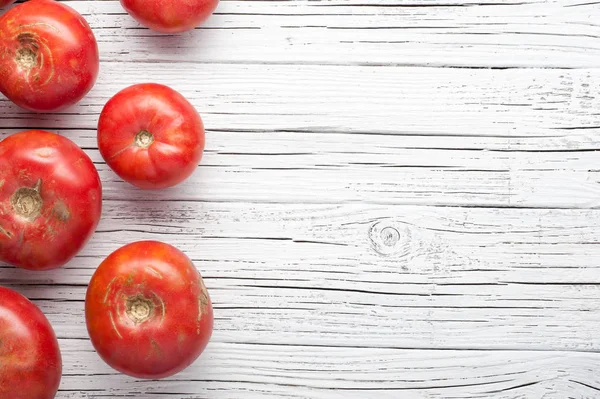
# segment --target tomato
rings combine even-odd
[[[213,12],[217,6],[220,0],[121,0],[121,4],[130,15],[142,24],[156,31],[164,33],[178,33],[190,30],[204,22]]]
[[[0,0],[0,8],[2,8],[13,3],[16,0]]]
[[[110,167],[124,180],[142,189],[155,189],[169,187],[181,182],[191,175],[201,158],[205,143],[203,123],[197,111],[182,95],[169,87],[157,84],[137,84],[121,91],[108,101],[101,113],[98,125],[98,145],[101,155]]]
[[[45,270],[59,267],[75,256],[92,235],[100,219],[102,194],[100,178],[90,158],[74,143],[68,139],[49,132],[32,130],[11,135],[0,142],[0,260],[26,269]]]
[[[95,271],[88,288],[85,303],[85,312],[88,331],[92,342],[101,358],[116,370],[137,378],[161,378],[173,375],[187,367],[198,358],[206,346],[212,333],[213,314],[211,301],[201,276],[189,258],[179,250],[167,244],[154,241],[141,241],[124,246],[109,255]]]
[[[96,40],[89,26],[82,16],[70,7],[53,0],[30,0],[13,8],[0,17],[0,91],[16,104],[26,109],[39,112],[55,111],[73,104],[83,98],[94,85],[99,71],[99,55]]]
[[[50,324],[42,312],[32,303],[22,295],[9,289],[0,286],[0,398],[15,399],[51,399],[55,397],[61,380],[62,364],[59,346],[54,332]]]

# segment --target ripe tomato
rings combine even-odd
[[[192,174],[201,158],[205,143],[203,123],[197,111],[183,96],[169,87],[157,84],[137,84],[121,91],[108,101],[101,113],[98,125],[98,144],[101,155],[110,167],[124,180],[142,189],[153,189],[169,187],[181,182]]]
[[[139,378],[161,378],[173,375],[190,365],[202,353],[212,334],[213,320],[212,304],[202,278],[189,258],[179,250],[167,244],[153,241],[141,241],[124,246],[111,254],[103,261],[94,274],[88,287],[85,304],[87,328],[92,342],[101,358],[118,371]]]
[[[50,399],[54,398],[60,384],[62,368],[62,362],[59,346],[54,332],[50,324],[42,312],[32,303],[22,295],[5,287],[0,287],[0,397],[14,399]]]
[[[16,0],[0,0],[0,8],[2,8],[8,5],[13,3]]]
[[[15,7],[0,17],[0,91],[19,106],[29,110],[41,112],[54,111],[71,105],[83,98],[93,86],[97,78],[99,67],[99,57],[97,44],[94,35],[84,18],[71,8],[54,0],[30,0]]]
[[[101,216],[101,184],[99,176],[90,158],[74,143],[66,138],[49,132],[32,130],[11,135],[0,142],[0,260],[26,269],[45,270],[59,267],[75,256],[93,234]]]
[[[156,31],[164,33],[177,33],[187,31],[192,29],[204,22],[213,12],[217,6],[220,0],[121,0],[121,4],[130,15],[142,24]]]

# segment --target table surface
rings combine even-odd
[[[600,398],[600,269],[600,136],[600,43],[599,2],[578,0],[223,0],[214,16],[201,28],[180,36],[162,36],[142,28],[123,11],[118,1],[67,1],[88,19],[97,37],[101,53],[101,72],[97,85],[80,104],[58,114],[31,115],[1,99],[0,138],[27,128],[41,128],[61,133],[77,142],[94,160],[104,184],[104,217],[92,240],[76,259],[60,270],[36,274],[2,266],[0,282],[28,296],[47,314],[58,335],[64,359],[64,374],[58,398],[325,398]],[[189,255],[203,275],[214,302],[215,328],[211,343],[198,362],[184,372],[162,381],[142,381],[117,374],[99,359],[88,340],[83,315],[85,289],[94,270],[104,257],[126,242],[153,238],[174,244]],[[96,121],[104,103],[121,88],[144,81],[165,83],[185,94],[202,114],[207,130],[206,154],[193,178],[175,189],[143,193],[119,180],[101,159],[96,144]]]

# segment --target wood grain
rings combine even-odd
[[[552,388],[557,395],[573,389],[586,393],[589,389],[570,380],[597,387],[593,371],[600,345],[595,327],[598,323],[596,247],[599,240],[597,211],[486,209],[351,205],[291,205],[137,201],[136,208],[127,203],[109,201],[100,229],[81,256],[64,269],[31,277],[25,272],[11,268],[3,269],[4,283],[31,297],[49,316],[65,348],[66,369],[78,372],[65,375],[65,389],[100,389],[90,397],[119,396],[134,391],[153,397],[153,392],[168,392],[178,397],[210,396],[208,389],[223,389],[224,383],[233,387],[222,395],[235,398],[248,384],[259,384],[260,395],[300,397],[329,397],[335,387],[351,397],[407,394],[448,397],[512,397],[518,393],[528,397]],[[204,275],[216,308],[216,331],[208,355],[183,374],[159,383],[136,382],[116,375],[96,357],[86,337],[82,300],[89,277],[102,257],[126,241],[158,238],[175,243],[189,254]],[[415,368],[413,361],[437,364],[416,380],[403,370]],[[524,357],[524,376],[511,376],[516,353]],[[451,378],[439,363],[438,356],[463,371]],[[537,375],[529,360],[541,356],[549,366],[540,366],[546,377]],[[482,382],[479,368],[497,373]],[[104,393],[104,376],[116,382]],[[358,351],[361,361],[346,358]],[[497,365],[490,357],[506,361],[504,366]],[[321,353],[324,360],[315,361],[313,352]],[[301,355],[312,360],[296,360]],[[267,364],[263,356],[273,357]]]
[[[489,1],[372,0],[368,1],[338,0],[242,1],[222,1],[216,15],[205,25],[194,32],[180,37],[161,36],[142,29],[125,15],[116,1],[73,1],[73,5],[86,16],[97,33],[104,59],[117,62],[126,60],[219,63],[261,63],[408,66],[490,68],[567,68],[596,67],[600,48],[597,43],[599,26],[591,16],[598,12],[599,3],[576,0],[524,1],[517,0]]]
[[[442,69],[434,74],[426,68],[271,66],[208,65],[201,68],[185,65],[123,63],[104,66],[102,77],[94,90],[81,104],[63,114],[32,116],[3,101],[0,106],[10,117],[0,120],[4,135],[33,126],[59,131],[83,145],[97,163],[105,185],[105,198],[128,199],[138,192],[119,180],[108,170],[96,150],[96,117],[109,97],[145,73],[173,86],[186,95],[201,112],[208,128],[207,151],[203,164],[192,180],[178,189],[153,194],[152,198],[213,201],[344,203],[353,202],[447,206],[594,208],[599,205],[599,169],[594,166],[595,150],[599,148],[596,132],[600,119],[595,110],[600,104],[594,93],[600,90],[596,70],[555,71],[510,70],[506,71]]]
[[[31,115],[0,98],[0,138],[27,128],[50,129],[74,140],[92,157],[104,182],[104,216],[93,239],[77,258],[61,270],[33,274],[1,265],[0,283],[21,291],[41,307],[57,330],[65,363],[59,398],[322,398],[600,398],[599,277],[600,236],[599,97],[600,26],[596,21],[600,3],[571,0],[459,0],[224,0],[206,25],[182,36],[160,36],[138,26],[114,0],[67,1],[88,19],[98,39],[103,60],[98,84],[80,104],[58,114]],[[122,244],[141,239],[164,240],[187,252],[204,276],[215,306],[215,332],[206,354],[185,372],[163,381],[140,381],[116,374],[98,358],[89,342],[83,317],[83,300],[90,277],[103,258]],[[207,149],[197,172],[179,188],[145,193],[121,182],[101,159],[96,146],[96,122],[103,105],[118,90],[143,80],[167,84],[185,94],[201,113],[207,128]]]

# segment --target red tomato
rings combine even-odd
[[[0,260],[26,269],[45,270],[59,267],[75,256],[93,234],[101,216],[101,181],[91,159],[76,145],[66,138],[49,132],[32,130],[12,135],[0,141]]]
[[[54,111],[71,105],[83,98],[93,86],[97,77],[99,68],[99,57],[97,44],[94,35],[84,18],[71,8],[54,0],[30,0],[15,7],[0,17],[0,91],[16,104],[26,109],[41,112]]]
[[[212,304],[200,274],[187,256],[177,249],[167,244],[153,241],[143,241],[127,245],[114,252],[103,261],[94,274],[88,287],[85,304],[87,327],[92,343],[103,360],[120,372],[139,378],[163,378],[177,373],[195,361],[205,348],[212,334],[213,318]]]
[[[121,4],[130,15],[142,24],[156,31],[164,33],[177,33],[187,31],[192,29],[204,22],[213,12],[217,6],[220,0],[121,0]]]
[[[1,8],[13,3],[16,0],[0,0],[0,8]]]
[[[32,303],[22,295],[5,287],[0,287],[0,397],[8,399],[51,399],[55,397],[61,380],[62,364],[59,346],[54,332],[50,324],[42,312]]]
[[[201,158],[205,143],[203,123],[197,111],[182,95],[170,88],[159,84],[137,84],[121,91],[108,101],[100,116],[98,126],[98,145],[101,154],[109,166],[124,180],[142,189],[158,189],[172,186],[186,179],[195,169]]]

